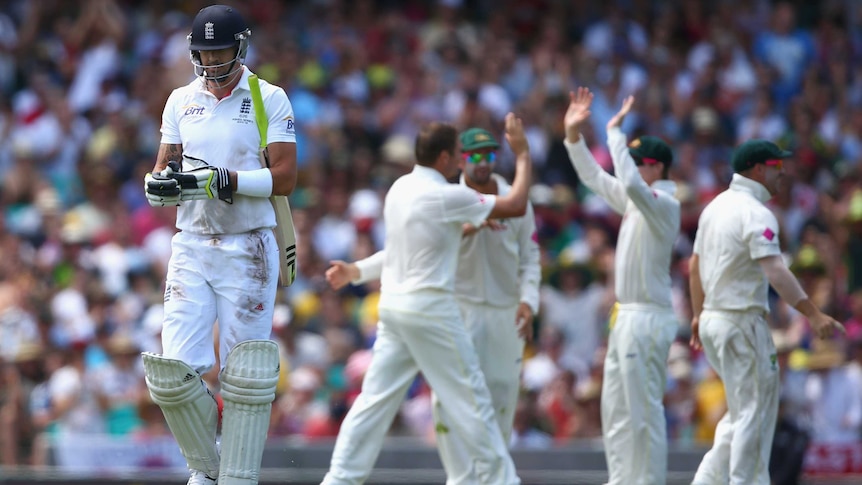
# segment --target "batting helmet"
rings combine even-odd
[[[236,46],[237,52],[234,61],[243,62],[246,56],[251,31],[242,16],[234,8],[224,5],[211,5],[200,10],[193,20],[192,30],[187,37],[189,43],[190,55],[192,62],[195,66],[195,71],[198,76],[204,75],[204,68],[201,64],[199,52],[203,51],[224,49]]]

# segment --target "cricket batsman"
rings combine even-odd
[[[241,15],[232,7],[214,4],[197,12],[188,38],[191,59],[197,78],[172,92],[163,110],[160,146],[153,172],[146,175],[144,187],[150,206],[177,206],[177,233],[173,238],[164,296],[163,354],[143,353],[147,387],[154,402],[159,405],[191,471],[188,485],[252,485],[257,483],[279,371],[279,358],[276,344],[269,339],[279,274],[279,256],[273,229],[277,222],[269,196],[291,194],[296,182],[296,150],[292,107],[283,89],[260,80],[260,89],[268,120],[269,168],[261,168],[259,153],[260,140],[248,81],[251,71],[243,65],[251,32]],[[213,342],[215,320],[219,325],[219,377],[224,404],[220,447],[217,443],[218,411],[216,401],[200,376],[217,364]]]

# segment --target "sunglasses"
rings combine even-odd
[[[481,153],[477,152],[468,153],[464,152],[462,156],[466,162],[477,164],[481,163],[484,160],[490,163],[494,163],[496,159],[496,152]]]
[[[783,160],[781,159],[771,159],[764,162],[766,166],[774,167],[779,170],[779,171],[783,169]]]

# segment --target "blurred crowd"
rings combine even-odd
[[[851,0],[794,1],[622,0],[579,2],[556,0],[385,0],[229,1],[242,11],[253,31],[247,64],[262,77],[286,89],[297,118],[299,183],[291,199],[298,238],[298,279],[278,295],[272,333],[282,349],[282,377],[272,415],[270,438],[331,439],[360,387],[374,341],[379,285],[371,283],[334,293],[322,278],[330,259],[357,260],[382,248],[382,202],[390,182],[413,166],[413,138],[422,123],[443,119],[462,129],[476,125],[502,135],[502,118],[512,110],[525,122],[535,167],[532,191],[544,273],[535,340],[527,346],[512,446],[542,448],[580,439],[601,439],[599,401],[609,311],[614,303],[612,267],[619,217],[580,184],[564,150],[562,117],[572,88],[588,85],[595,94],[590,127],[583,132],[597,161],[611,171],[604,126],[628,93],[636,96],[635,112],[622,125],[629,137],[646,134],[664,137],[676,150],[671,177],[683,206],[682,231],[675,245],[672,272],[679,333],[668,358],[667,417],[671,440],[709,444],[724,409],[724,388],[701,354],[690,351],[687,264],[701,208],[730,181],[729,153],[738,142],[754,137],[771,139],[796,153],[786,166],[789,182],[769,204],[781,223],[781,241],[787,261],[817,305],[847,324],[847,338],[814,342],[804,317],[774,297],[770,318],[782,373],[782,419],[820,443],[853,443],[862,439],[862,16],[862,4]],[[138,439],[169,434],[159,411],[147,398],[139,352],[159,352],[163,285],[176,212],[147,205],[141,182],[155,162],[162,106],[171,90],[194,79],[186,39],[194,13],[211,2],[196,0],[7,0],[0,7],[0,423],[0,464],[44,463],[40,440],[104,433]],[[429,389],[420,376],[410,390],[390,433],[434,442]],[[503,148],[496,169],[510,177],[514,158]],[[216,368],[205,377],[217,395]]]

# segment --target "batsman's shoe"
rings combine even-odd
[[[191,470],[191,474],[189,479],[186,485],[216,485],[217,480],[206,475],[204,472],[196,470]]]

